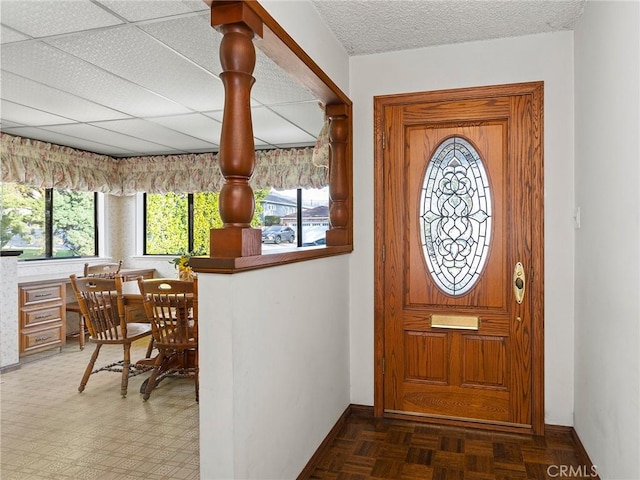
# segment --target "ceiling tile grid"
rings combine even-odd
[[[17,31],[34,38],[38,38],[68,33],[88,30],[120,24],[122,21],[90,1],[55,0],[22,1],[14,0],[3,0],[0,6],[0,12],[3,24]]]
[[[119,77],[44,43],[38,41],[31,43],[20,43],[3,46],[0,55],[0,65],[2,69],[22,76],[93,102],[133,116],[143,116],[188,113],[190,109]]]
[[[58,145],[65,146],[82,150],[99,153],[116,157],[126,157],[135,156],[136,152],[111,145],[93,141],[85,138],[79,138],[57,132],[35,127],[22,127],[3,129],[3,130],[10,134],[26,138],[34,139]]]
[[[209,110],[223,107],[224,97],[223,87],[219,79],[172,52],[163,45],[134,26],[128,26],[85,35],[80,38],[68,37],[47,42],[64,51],[115,75],[194,110],[201,108]]]
[[[68,93],[11,73],[3,70],[1,74],[2,95],[3,99],[17,103],[24,102],[27,107],[37,108],[50,113],[62,115],[79,122],[128,118],[128,115],[92,102]]]
[[[174,150],[183,151],[188,151],[192,148],[197,149],[212,149],[215,145],[196,138],[165,127],[159,124],[141,119],[131,119],[127,120],[116,120],[92,123],[89,124],[103,129],[129,135],[134,131],[136,137],[143,138],[161,145],[165,145]]]
[[[200,15],[185,17],[140,25],[139,28],[177,52],[217,76],[222,69],[219,58],[219,48],[222,35],[210,26],[210,16],[208,12]]]
[[[0,101],[0,109],[2,112],[3,117],[9,118],[16,123],[23,125],[51,125],[75,123],[74,120],[46,112],[38,109],[27,107],[23,105],[5,100]]]
[[[154,0],[151,8],[149,8],[148,2],[116,0],[101,0],[100,3],[105,7],[130,22],[134,22],[174,16],[199,11],[203,11],[208,12],[208,6],[201,0],[184,1],[174,0]]]
[[[68,0],[28,2],[4,0],[0,3],[3,41],[0,62],[3,82],[1,92],[3,103],[1,127],[7,133],[37,135],[33,138],[115,156],[214,151],[219,148],[224,91],[220,78],[219,49],[221,34],[210,26],[208,6],[200,0],[139,1],[135,0]],[[264,136],[256,139],[257,148],[275,148],[281,145],[311,145],[315,142],[314,131],[323,121],[322,111],[307,106],[314,101],[312,94],[292,80],[258,49],[251,102],[252,108],[267,107],[275,109],[254,118],[255,128]],[[52,26],[46,19],[56,19],[57,26]]]
[[[219,147],[222,123],[210,117],[199,113],[193,113],[191,114],[149,118],[148,120],[159,124],[171,129],[210,143]]]
[[[79,124],[57,125],[58,126],[45,127],[46,130],[72,136],[78,138],[91,139],[92,141],[115,146],[115,147],[134,152],[138,155],[155,155],[164,154],[172,150],[170,146],[165,144],[161,144],[109,130],[94,125],[81,123]],[[181,151],[177,153],[185,153]]]

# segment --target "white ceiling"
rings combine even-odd
[[[387,52],[447,44],[511,37],[563,30],[572,30],[583,11],[585,0],[347,0],[312,0],[315,7],[350,56]]]
[[[201,0],[0,0],[1,131],[115,157],[217,151],[221,128],[223,93],[218,56],[220,34],[210,27],[208,6]],[[443,44],[572,29],[583,10],[585,0],[558,1],[398,0],[312,0],[314,6],[351,56]],[[323,115],[311,93],[294,83],[284,72],[257,49],[256,82],[252,90],[252,115],[256,148],[283,148],[313,145],[322,125]]]

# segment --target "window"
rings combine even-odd
[[[328,187],[320,189],[303,189],[279,191],[272,189],[269,194],[263,200],[265,210],[272,212],[271,216],[265,215],[264,222],[265,226],[276,224],[288,226],[296,231],[296,237],[299,241],[297,246],[310,246],[323,245],[326,232],[329,228],[329,196]],[[272,248],[267,242],[263,238],[263,247]],[[286,247],[286,242],[281,245]]]
[[[219,194],[214,192],[153,194],[149,193],[144,195],[144,255],[175,255],[190,252],[196,255],[209,255],[210,232],[211,228],[221,228],[223,223],[219,215],[218,202]],[[261,226],[262,210],[262,204],[260,200],[265,197],[268,190],[256,190],[254,194],[256,199],[256,206],[252,226]]]
[[[479,278],[488,255],[491,232],[491,197],[487,175],[482,159],[471,143],[461,137],[452,137],[442,142],[429,162],[423,183],[421,207],[421,230],[423,241],[423,252],[428,268],[436,283],[445,293],[455,296],[463,295],[472,288]]]
[[[97,221],[97,193],[66,190],[35,188],[14,183],[3,183],[1,191],[1,220],[0,243],[3,250],[23,250],[19,259],[43,259],[97,256],[98,248]]]
[[[144,208],[144,255],[177,255],[190,252],[195,255],[209,255],[210,232],[211,228],[221,228],[223,223],[219,215],[218,202],[219,195],[216,191],[204,193],[189,193],[145,194],[143,202]],[[295,189],[279,192],[272,189],[254,190],[255,208],[252,226],[262,228],[272,225],[283,225],[291,227],[296,233],[294,239],[301,238],[301,242],[265,242],[264,247],[269,248],[299,246],[316,245],[323,244],[324,234],[329,227],[328,208],[328,188],[321,189],[300,189],[300,196]],[[297,212],[300,208],[302,224],[298,224]]]

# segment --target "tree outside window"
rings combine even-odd
[[[36,188],[14,183],[2,183],[1,195],[0,244],[3,250],[11,249],[24,250],[19,259],[38,259],[95,256],[97,251],[96,194],[92,192]]]

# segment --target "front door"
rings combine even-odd
[[[544,425],[543,398],[543,280],[542,83],[521,84],[379,97],[375,99],[376,133],[376,251],[380,253],[376,259],[376,413],[391,416],[410,416],[443,423],[470,425],[490,424],[501,429],[542,433]]]

